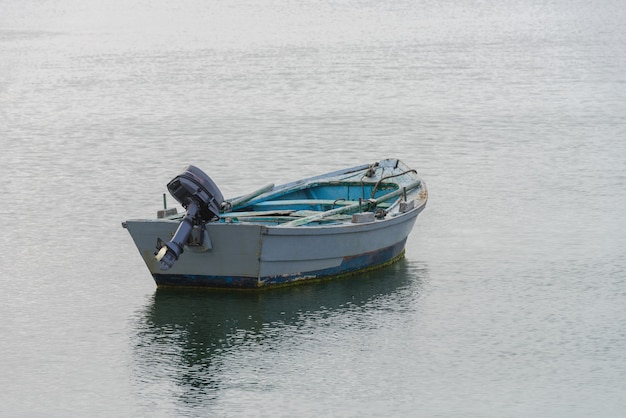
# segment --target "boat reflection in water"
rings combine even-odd
[[[273,357],[292,352],[306,338],[316,334],[346,330],[353,332],[380,326],[376,321],[388,311],[398,316],[398,311],[413,311],[428,271],[422,265],[413,265],[405,259],[392,266],[351,277],[310,285],[304,285],[261,292],[202,291],[185,289],[159,289],[136,319],[133,345],[135,374],[140,390],[147,391],[154,402],[155,391],[170,399],[161,401],[175,404],[179,407],[191,408],[218,396],[220,392],[233,384],[238,369],[254,367],[261,375],[273,367],[266,367]],[[263,376],[251,377],[263,383]]]

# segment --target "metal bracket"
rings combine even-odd
[[[192,230],[190,234],[189,238],[185,246],[188,250],[195,252],[205,252],[213,249],[212,244],[209,234],[204,224],[202,225],[195,225]]]

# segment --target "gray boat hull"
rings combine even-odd
[[[382,266],[399,259],[404,253],[405,244],[419,213],[424,209],[423,205],[399,215],[382,220],[359,224],[299,227],[290,228],[252,224],[211,223],[206,225],[211,247],[200,250],[194,247],[187,247],[174,266],[166,271],[160,270],[160,264],[155,258],[155,237],[167,237],[173,235],[179,222],[167,220],[129,220],[125,224],[158,286],[175,286],[246,289],[278,286],[345,275]]]

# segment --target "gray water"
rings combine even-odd
[[[0,416],[215,416],[626,417],[626,9],[620,0],[418,1],[325,0],[195,1],[0,0]],[[190,162],[207,171],[228,198],[274,183],[396,156],[418,170],[429,186],[430,200],[408,241],[405,259],[394,266],[348,279],[257,294],[158,292],[121,221],[155,215],[168,181]]]

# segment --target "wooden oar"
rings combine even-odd
[[[264,193],[268,192],[274,188],[274,183],[262,187],[248,194],[233,199],[227,202],[229,205],[229,211],[248,202]]]
[[[233,199],[230,206],[224,211],[233,210],[236,206],[240,208],[253,205],[259,202],[266,201],[300,190],[313,187],[317,185],[326,183],[328,179],[339,180],[355,177],[361,171],[371,168],[371,164],[367,164],[322,175],[315,176],[282,185],[277,188],[267,186],[240,198]]]
[[[279,225],[281,227],[294,227],[299,226],[325,218],[329,216],[346,213],[356,210],[362,205],[358,203],[341,207],[316,214]],[[364,201],[363,203],[367,203],[375,205],[398,196],[408,191],[415,189],[421,185],[421,181],[418,180],[405,187],[402,187],[394,191],[382,196],[377,199],[372,199]]]

